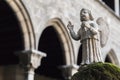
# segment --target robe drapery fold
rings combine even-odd
[[[80,64],[89,64],[95,62],[103,62],[101,55],[101,51],[100,47],[101,49],[100,42],[100,34],[98,26],[96,25],[94,25],[96,24],[92,21],[87,22],[91,25],[91,28],[86,28],[85,25],[84,27],[82,23],[81,26],[81,27],[78,34],[79,34],[81,38],[80,38],[82,46],[82,63]]]

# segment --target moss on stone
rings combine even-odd
[[[112,64],[108,63],[92,63],[94,64],[85,65],[80,67],[77,73],[72,76],[71,80],[120,80],[120,68]]]

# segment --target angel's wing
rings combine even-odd
[[[110,33],[108,22],[106,21],[101,17],[96,20],[98,21],[96,21],[99,26],[100,30],[100,41],[101,47],[104,47],[106,45],[109,35],[109,31]]]

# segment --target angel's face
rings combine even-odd
[[[88,10],[85,9],[81,11],[80,15],[82,19],[82,20],[86,21],[90,19]]]

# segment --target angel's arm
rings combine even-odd
[[[80,29],[77,34],[75,33],[73,29],[71,30],[70,31],[71,37],[75,40],[80,40],[80,31],[79,33]]]
[[[79,40],[80,39],[80,35],[79,30],[77,34],[75,33],[73,29],[74,25],[72,25],[70,21],[69,21],[67,26],[70,32],[71,37],[75,40]]]

